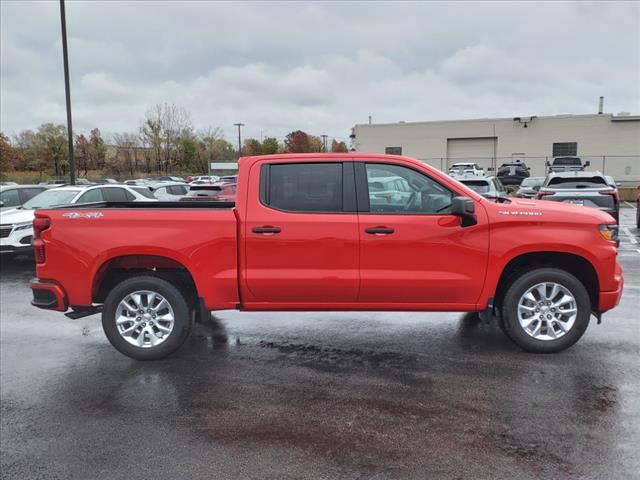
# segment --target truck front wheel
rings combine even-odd
[[[523,273],[509,286],[502,303],[502,320],[508,337],[526,351],[537,353],[550,353],[562,351],[572,345],[582,337],[589,323],[591,312],[590,298],[584,286],[576,277],[565,271],[553,268],[540,268]]]
[[[188,337],[190,326],[190,317],[188,304],[182,292],[165,280],[153,276],[143,275],[131,278],[121,282],[109,293],[104,303],[102,315],[103,330],[111,344],[121,353],[137,360],[154,360],[164,358],[178,349]]]

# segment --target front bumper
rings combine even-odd
[[[30,281],[29,286],[31,288],[33,296],[32,305],[43,309],[60,311],[65,312],[68,308],[68,304],[66,294],[63,288],[59,284],[54,281],[45,281],[35,278]]]
[[[16,227],[12,229],[6,237],[0,238],[0,253],[4,254],[19,253],[28,253],[32,251],[31,245],[33,238],[33,227],[25,228]]]
[[[615,290],[601,291],[599,295],[598,311],[601,313],[605,312],[614,308],[619,304],[623,291],[624,283],[624,277],[623,272],[619,264],[616,263],[616,266],[614,276],[616,282],[618,286]]]

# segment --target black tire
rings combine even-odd
[[[110,342],[117,350],[125,355],[137,360],[156,360],[164,358],[176,351],[189,336],[191,325],[191,318],[187,300],[182,292],[166,280],[150,275],[141,275],[124,280],[113,288],[105,300],[102,315],[102,323],[104,332]],[[174,322],[173,329],[161,343],[155,346],[141,347],[130,344],[121,335],[116,324],[116,311],[121,301],[129,294],[141,290],[146,290],[158,293],[169,303],[174,313]]]
[[[583,284],[574,276],[563,270],[552,268],[540,268],[525,272],[514,280],[507,290],[503,299],[501,316],[506,335],[516,344],[526,351],[534,353],[553,353],[561,351],[571,346],[581,338],[588,326],[591,314],[591,304],[589,295]],[[527,290],[535,285],[544,282],[554,282],[566,288],[574,297],[577,307],[577,316],[572,328],[560,338],[549,340],[541,340],[529,335],[519,323],[517,312],[519,300]]]

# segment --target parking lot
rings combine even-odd
[[[605,315],[601,326],[593,321],[585,336],[572,348],[555,356],[523,353],[501,334],[497,326],[480,323],[474,316],[449,313],[258,313],[220,312],[210,326],[198,325],[194,335],[176,355],[164,361],[136,362],[115,351],[105,338],[97,315],[76,321],[31,307],[27,280],[34,275],[30,259],[2,263],[0,325],[2,478],[277,478],[633,478],[640,472],[640,326],[640,245],[632,208],[622,208],[620,259],[626,282],[621,306]]]

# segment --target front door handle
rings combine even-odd
[[[273,234],[282,232],[280,227],[266,226],[262,226],[264,227],[255,227],[251,230],[255,233],[262,234],[269,233]]]
[[[395,233],[393,228],[385,227],[373,227],[371,228],[367,228],[366,227],[365,232],[369,234],[391,234]]]

